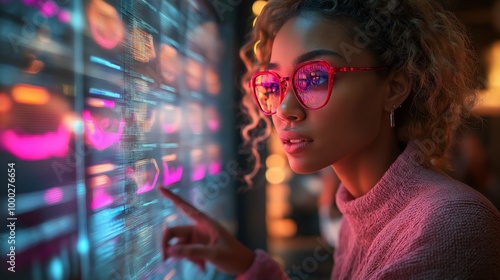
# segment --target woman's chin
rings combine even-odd
[[[319,171],[325,167],[327,167],[319,164],[313,160],[309,160],[293,158],[289,156],[288,159],[290,167],[295,173],[300,174],[308,174],[313,173]]]

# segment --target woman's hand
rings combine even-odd
[[[164,260],[170,257],[176,258],[186,258],[193,262],[202,270],[204,270],[206,261],[210,262],[220,271],[230,274],[236,275],[245,272],[251,265],[255,256],[254,252],[242,244],[224,228],[215,221],[188,203],[178,196],[163,188],[159,188],[161,193],[168,198],[181,210],[196,223],[192,225],[184,225],[166,228],[163,233],[162,240],[162,251]],[[178,238],[178,242],[172,245],[168,243],[174,238]]]

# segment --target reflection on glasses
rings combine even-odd
[[[288,87],[290,80],[292,85],[294,94],[299,102],[305,109],[312,110],[320,109],[326,105],[330,97],[334,82],[335,74],[341,72],[354,72],[363,71],[384,70],[384,67],[365,67],[361,68],[349,67],[332,67],[327,61],[310,61],[298,65],[293,72],[292,77],[281,77],[276,73],[272,71],[264,71],[256,72],[252,77],[250,81],[250,87],[257,103],[260,109],[264,114],[269,115],[275,114],[278,107],[282,102]]]

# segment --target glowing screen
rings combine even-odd
[[[160,238],[163,227],[191,222],[167,200],[162,198],[156,189],[161,186],[171,189],[230,228],[234,228],[235,218],[232,188],[219,189],[216,197],[207,198],[203,189],[223,171],[223,162],[232,156],[232,131],[223,128],[229,120],[221,111],[231,99],[232,79],[221,78],[221,63],[232,64],[223,60],[224,50],[232,49],[230,37],[226,38],[209,2],[200,0],[84,0],[70,1],[44,0],[1,0],[0,7],[0,161],[4,169],[0,177],[2,184],[8,182],[7,169],[10,163],[15,170],[14,194],[9,195],[5,186],[0,194],[1,220],[15,223],[15,230],[4,226],[1,230],[1,279],[228,279],[209,265],[204,273],[187,261],[161,260]],[[224,31],[226,35],[233,32],[229,22]]]

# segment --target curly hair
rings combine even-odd
[[[240,50],[240,56],[248,71],[242,80],[245,90],[244,105],[254,121],[242,131],[245,140],[253,144],[262,139],[252,138],[249,132],[256,128],[259,122],[257,118],[263,118],[252,99],[251,93],[246,85],[253,72],[265,68],[270,60],[272,43],[277,32],[285,22],[294,17],[307,13],[311,13],[322,18],[348,24],[355,39],[355,45],[350,48],[355,51],[366,48],[377,58],[379,63],[388,67],[389,71],[402,71],[411,81],[412,87],[409,97],[395,113],[397,122],[396,133],[399,141],[405,143],[411,140],[417,141],[421,150],[421,162],[424,166],[445,172],[451,170],[449,151],[453,144],[457,129],[463,124],[475,104],[477,92],[476,87],[478,73],[476,57],[464,27],[455,16],[433,0],[270,0],[258,18],[246,44]]]

